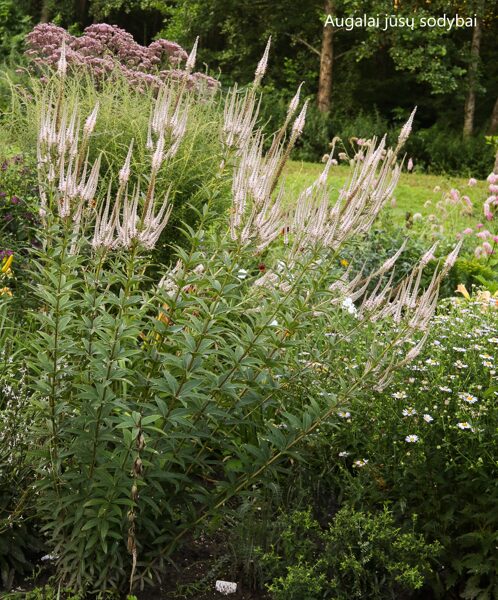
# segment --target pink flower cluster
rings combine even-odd
[[[495,248],[498,243],[498,236],[492,234],[487,228],[486,230],[481,222],[476,225],[476,231],[470,227],[464,229],[462,233],[467,236],[475,233],[475,235],[479,240],[480,245],[476,246],[474,253],[477,259],[485,256],[489,256],[495,253]]]
[[[168,79],[185,80],[190,89],[206,88],[210,90],[217,89],[219,81],[202,73],[192,73],[180,69],[180,64],[187,60],[188,56],[184,49],[176,43],[163,39],[156,40],[148,46],[139,45],[128,32],[116,26],[101,23],[91,25],[84,30],[84,34],[79,37],[72,36],[64,29],[53,24],[39,24],[28,34],[26,39],[28,48],[26,54],[38,65],[56,68],[61,55],[63,42],[65,42],[66,61],[69,67],[77,68],[82,67],[87,69],[98,78],[110,73],[115,69],[119,69],[132,84],[159,86]]]
[[[467,227],[460,233],[456,235],[459,240],[462,236],[470,237],[475,236],[479,244],[475,249],[474,253],[477,258],[486,257],[495,254],[498,243],[498,235],[485,228],[483,223],[479,223],[474,227]],[[483,203],[483,207],[484,215],[489,222],[498,214],[498,174],[492,173],[487,177],[489,197]],[[458,190],[453,189],[448,193],[452,203],[456,203],[458,199],[462,200],[472,209],[472,203],[467,196],[460,197]],[[474,187],[477,183],[476,178],[469,178],[468,187]]]
[[[484,203],[483,207],[485,216],[488,221],[492,220],[497,210],[498,204],[498,174],[491,172],[487,179],[489,186],[488,190],[490,195]]]

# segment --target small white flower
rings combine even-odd
[[[239,269],[238,273],[237,275],[239,279],[244,280],[247,276],[248,272],[244,269]]]
[[[451,393],[452,391],[452,389],[448,387],[443,386],[439,386],[439,389],[444,392]]]
[[[278,326],[278,322],[275,318],[269,325],[272,326]]]
[[[466,402],[470,404],[473,404],[477,402],[478,400],[479,399],[475,396],[471,394],[467,393],[459,393],[459,397]]]
[[[433,359],[430,358],[425,361],[426,363],[427,364],[431,366],[439,366],[440,363],[437,361]]]
[[[409,407],[409,408],[403,410],[402,412],[403,416],[414,416],[418,413],[417,412],[413,407]]]
[[[357,309],[353,301],[350,297],[346,297],[342,303],[342,307],[347,310],[348,313],[351,314],[356,315],[357,313]]]
[[[412,434],[405,437],[405,441],[408,443],[415,443],[419,441],[419,437],[417,435],[413,434]]]
[[[400,392],[394,392],[392,395],[393,398],[398,399],[403,399],[407,398],[407,396],[406,392],[402,391],[398,391]]]
[[[351,416],[350,412],[346,411],[339,411],[338,414],[339,417],[342,418],[346,418],[346,419],[351,417]]]
[[[354,461],[353,466],[357,468],[360,468],[364,467],[368,463],[368,459],[361,459]]]
[[[424,414],[423,417],[424,421],[428,423],[432,422],[434,420],[432,416],[429,414]]]
[[[457,422],[457,427],[462,430],[467,430],[472,429],[472,426],[467,422],[459,422],[458,424]]]
[[[342,458],[349,456],[350,453],[346,451],[342,451],[340,452],[339,452],[338,456]]]

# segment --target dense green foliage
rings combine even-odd
[[[322,527],[318,521],[312,518],[310,510],[283,515],[273,527],[280,533],[280,539],[271,551],[260,556],[263,570],[271,582],[268,587],[274,600],[313,600],[317,598],[332,598],[339,600],[370,598],[374,600],[396,599],[408,590],[416,590],[423,587],[425,577],[430,570],[430,559],[434,559],[439,549],[438,544],[427,545],[421,535],[416,535],[412,532],[403,533],[395,525],[392,515],[386,510],[377,514],[358,512],[346,506],[339,511],[327,528]]]

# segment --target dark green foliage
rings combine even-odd
[[[37,186],[36,171],[30,157],[25,157],[21,155],[16,155],[8,158],[4,156],[0,164],[0,251],[10,250],[23,256],[29,248],[36,244],[36,236],[38,224],[38,218],[36,205],[37,201]]]
[[[394,599],[411,590],[421,589],[431,568],[431,563],[439,552],[439,544],[426,544],[423,537],[410,531],[404,532],[396,526],[392,514],[386,510],[374,513],[359,512],[345,506],[339,511],[325,528],[321,528],[308,511],[295,512],[281,517],[273,527],[279,531],[280,539],[269,552],[259,555],[263,571],[271,582],[267,586],[273,599],[282,600],[306,598],[310,600],[327,599],[341,600],[370,598],[374,600]]]
[[[36,477],[27,460],[30,441],[27,430],[32,421],[29,409],[29,398],[25,383],[25,370],[12,373],[7,365],[13,349],[7,340],[1,340],[4,354],[0,361],[0,412],[1,416],[0,427],[0,588],[9,589],[19,578],[30,574],[44,547],[37,522],[33,518],[30,489]],[[5,329],[5,320],[2,324]]]
[[[450,273],[448,284],[452,286],[455,290],[458,284],[463,283],[469,291],[474,286],[483,286],[494,293],[493,284],[496,286],[498,282],[498,273],[493,260],[486,262],[473,258],[466,258],[462,257],[456,261],[454,267]]]
[[[416,160],[418,169],[434,174],[456,174],[484,179],[490,172],[494,159],[494,148],[486,143],[484,132],[479,132],[472,138],[463,140],[460,133],[453,128],[449,129],[441,123],[428,128],[420,128],[417,115],[415,122],[415,128],[406,145],[406,154]],[[380,137],[387,133],[389,142],[394,144],[400,129],[396,119],[396,126],[378,110],[372,113],[362,109],[352,112],[339,107],[328,114],[321,114],[313,104],[308,109],[306,128],[296,147],[294,158],[301,160],[314,162],[319,161],[327,150],[332,139],[336,136],[341,138],[343,147],[351,157],[354,152],[349,140],[353,137],[367,138],[373,135]],[[285,116],[288,103],[292,95],[290,91],[285,96],[276,92],[263,98],[261,122],[266,124],[267,133],[272,133]],[[404,119],[409,112],[408,108],[401,114]],[[343,150],[340,144],[336,150],[336,155]]]
[[[0,0],[0,62],[11,56],[20,53],[23,49],[24,36],[29,32],[32,25],[32,17],[26,10],[26,6],[14,0]]]
[[[463,139],[458,131],[446,128],[442,123],[426,129],[416,130],[407,143],[406,151],[411,156],[416,157],[417,163],[425,170],[430,173],[439,173],[458,174],[463,177],[470,176],[483,179],[488,175],[492,168],[494,160],[494,152],[492,147],[486,143],[484,132],[480,132],[470,139]]]

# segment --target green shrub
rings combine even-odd
[[[431,563],[439,551],[438,544],[426,544],[422,536],[410,532],[403,532],[395,524],[392,514],[387,510],[377,513],[358,512],[345,506],[334,517],[327,529],[322,529],[311,516],[309,511],[294,513],[279,520],[277,526],[281,530],[282,540],[269,553],[260,555],[263,566],[270,574],[271,583],[266,586],[275,600],[306,598],[313,600],[329,598],[339,600],[371,598],[379,600],[394,599],[411,590],[421,589],[431,568]]]
[[[451,273],[448,282],[455,290],[459,284],[464,284],[470,290],[475,286],[480,286],[487,282],[491,283],[498,281],[497,272],[493,265],[472,257],[472,258],[461,257],[457,260]]]
[[[486,143],[484,133],[480,133],[469,139],[462,139],[460,132],[445,129],[435,124],[433,127],[416,131],[411,137],[407,147],[407,153],[415,158],[418,165],[428,172],[433,173],[445,173],[482,179],[486,178],[494,164],[494,155],[493,148]]]

